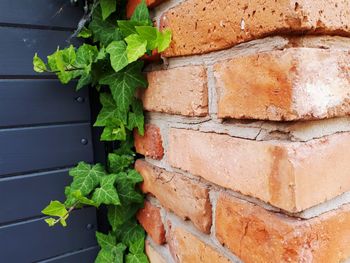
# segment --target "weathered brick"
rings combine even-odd
[[[337,263],[342,262],[350,256],[350,205],[347,205],[337,210],[329,212],[313,219],[305,220],[301,220],[270,212],[260,207],[224,194],[219,197],[216,210],[216,235],[219,241],[227,247],[238,256],[246,263],[271,263],[290,262]]]
[[[160,208],[157,207],[153,205],[148,201],[145,201],[144,208],[140,209],[138,213],[137,214],[137,218],[140,223],[154,242],[160,245],[164,244],[165,242],[165,229],[162,220],[160,212]]]
[[[142,98],[144,107],[147,111],[162,112],[170,114],[176,114],[188,116],[204,116],[208,114],[208,100],[207,77],[205,68],[202,66],[185,66],[187,67],[182,67],[165,70],[149,72],[147,76],[149,84],[148,88],[142,91],[141,98]]]
[[[145,248],[146,255],[147,255],[150,262],[151,263],[167,263],[164,257],[154,249],[150,243],[151,242],[146,241]]]
[[[134,11],[137,6],[138,5],[143,1],[141,0],[128,0],[127,4],[127,8],[126,13],[127,11],[127,16],[129,19],[132,15]],[[166,0],[146,0],[146,2],[147,6],[151,8],[156,6],[165,1]]]
[[[211,204],[209,198],[209,190],[205,187],[177,173],[168,172],[152,165],[142,160],[138,160],[135,165],[135,169],[143,176],[144,180],[142,187],[143,192],[153,194],[160,202],[164,207],[172,211],[184,219],[190,219],[198,229],[206,233],[210,231],[212,221]]]
[[[180,129],[171,129],[169,137],[169,162],[174,167],[188,171],[220,186],[258,198],[275,206],[291,212],[299,212],[330,199],[350,190],[350,182],[349,178],[350,170],[350,133],[342,133],[306,142],[271,141],[257,141],[235,138],[225,135]]]
[[[134,141],[135,147],[137,152],[148,157],[159,160],[163,158],[164,152],[163,144],[160,129],[156,125],[150,124],[146,124],[145,127],[145,131],[144,136],[139,135],[138,131],[136,129],[134,132]]]
[[[350,52],[342,50],[325,50],[313,48],[291,48],[280,51],[273,51],[238,57],[215,65],[214,72],[218,93],[218,117],[223,118],[282,120],[317,119],[350,114],[350,80],[349,67]]]
[[[176,262],[183,263],[198,263],[196,262],[205,263],[230,263],[231,261],[214,248],[200,240],[199,238],[192,234],[182,228],[179,227],[171,230],[168,237],[168,241],[172,255]]]
[[[224,49],[243,42],[264,37],[269,35],[290,33],[297,34],[318,34],[322,33],[327,34],[349,35],[350,31],[350,12],[343,10],[350,10],[350,1],[328,0],[320,0],[316,1],[312,0],[268,0],[264,1],[260,0],[219,0],[215,1],[197,0],[189,0],[181,3],[163,14],[161,18],[161,27],[166,27],[171,29],[173,34],[171,47],[164,53],[165,57],[205,53],[216,50]]]

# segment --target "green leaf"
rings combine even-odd
[[[77,166],[69,171],[69,175],[73,176],[73,181],[71,185],[71,190],[75,191],[79,190],[83,196],[87,195],[93,190],[97,187],[102,177],[106,176],[105,170],[101,164],[97,164],[93,166],[83,162],[80,162]]]
[[[158,52],[162,52],[169,47],[169,46],[171,42],[172,35],[171,31],[167,29],[162,32],[157,32],[158,37],[157,38],[157,42]]]
[[[93,194],[92,199],[95,203],[99,204],[104,204],[108,205],[112,204],[115,205],[119,205],[120,203],[119,197],[115,187],[114,185],[116,178],[117,175],[113,174],[112,174],[102,178],[101,185],[101,187],[96,189]]]
[[[146,87],[147,83],[144,77],[141,72],[143,64],[144,63],[136,62],[131,64],[121,71],[110,74],[100,80],[100,84],[109,85],[112,95],[117,104],[119,112],[121,112],[122,119],[126,124],[127,118],[127,113],[132,102],[135,92],[138,87]]]
[[[107,48],[106,50],[110,55],[111,64],[114,70],[117,72],[124,68],[125,67],[129,64],[127,54],[127,47],[124,41],[113,41]]]
[[[83,29],[79,32],[78,37],[85,38],[90,38],[92,35],[92,31],[85,27],[83,27]]]
[[[55,225],[56,224],[56,220],[53,218],[49,218],[45,219],[45,222],[51,227]]]
[[[111,250],[116,244],[116,237],[110,233],[107,235],[104,234],[99,232],[96,232],[96,235],[97,241],[99,245],[102,249],[109,249]]]
[[[152,25],[152,20],[151,22],[150,16],[147,5],[145,1],[146,0],[142,0],[142,1],[136,8],[130,20],[132,21],[136,21],[141,23],[144,25]]]
[[[126,138],[126,133],[125,128],[123,124],[122,124],[118,127],[112,127],[106,126],[103,131],[101,136],[101,140],[104,141],[110,141],[121,140],[125,140]]]
[[[140,192],[136,190],[135,185],[139,182],[143,182],[143,178],[134,170],[130,170],[132,171],[128,173],[123,172],[119,173],[116,179],[117,190],[120,198],[123,204],[136,203],[143,203],[143,196]]]
[[[149,263],[149,261],[147,257],[144,253],[137,254],[133,254],[129,253],[126,257],[126,263]]]
[[[71,193],[72,195],[76,200],[77,201],[82,204],[85,205],[93,206],[98,208],[99,206],[99,204],[95,203],[93,200],[89,199],[88,198],[83,196],[80,190],[77,190]]]
[[[136,34],[137,32],[135,27],[137,26],[141,26],[143,24],[136,21],[126,20],[118,20],[117,23],[120,30],[124,37],[124,38],[132,34]]]
[[[41,58],[39,58],[37,53],[35,53],[35,55],[33,59],[33,63],[34,69],[35,72],[42,73],[46,71],[47,71],[47,69],[46,65]]]
[[[146,50],[147,45],[147,41],[142,38],[137,34],[131,34],[133,35],[129,35],[125,40],[127,43],[127,47],[126,49],[128,62],[130,63],[135,61],[146,53],[147,49]]]
[[[92,83],[92,78],[91,74],[83,74],[80,78],[77,84],[76,89],[77,91],[86,86]]]
[[[65,227],[67,225],[66,222],[67,217],[68,219],[69,214],[65,206],[65,205],[58,201],[51,201],[49,205],[43,210],[42,209],[42,213],[46,215],[59,217],[61,225]],[[52,219],[48,218],[50,219],[44,220],[50,225],[48,226],[53,226],[55,223]]]
[[[95,127],[102,127],[110,125],[116,126],[120,126],[122,123],[120,119],[119,118],[119,114],[118,109],[111,95],[107,93],[101,93],[100,96],[100,101],[103,107],[102,108],[98,115],[96,122],[94,124]]]
[[[137,32],[141,38],[147,41],[147,48],[148,50],[152,50],[156,48],[158,45],[158,29],[152,26],[137,26],[135,27]]]
[[[96,8],[93,14],[93,18],[90,24],[89,25],[89,29],[93,32],[93,36],[94,42],[100,42],[102,46],[107,46],[113,41],[118,41],[123,39],[123,37],[121,33],[114,23],[114,21],[105,20],[105,21],[102,19],[101,12]]]
[[[125,224],[124,224],[122,228],[121,229],[117,231],[117,234],[123,243],[129,247],[129,251],[134,254],[138,254],[143,252],[144,250],[145,231],[144,230],[140,225],[135,222],[129,222]]]
[[[116,11],[116,0],[100,0],[100,4],[102,12],[102,16],[103,20],[104,20],[109,17],[112,13]]]
[[[113,250],[103,249],[101,250],[100,250],[95,260],[95,263],[113,263],[115,262],[115,258],[112,251]]]
[[[120,227],[128,221],[135,216],[136,212],[143,206],[141,205],[135,204],[137,205],[117,206],[109,206],[108,209],[108,220],[111,226],[113,231],[117,231]]]
[[[69,68],[69,66],[73,65],[76,59],[76,54],[75,49],[72,44],[68,48],[61,50],[62,56],[63,61],[65,65],[65,69]]]
[[[87,74],[88,73],[89,73],[91,69],[91,65],[96,59],[99,52],[96,46],[94,46],[87,44],[83,44],[83,45],[79,47],[76,53],[76,61],[75,66],[79,68],[84,68]]]
[[[138,133],[143,136],[144,134],[144,118],[142,102],[141,101],[134,98],[133,102],[132,103],[132,108],[133,112],[130,111],[129,114],[128,119],[128,123],[127,128],[131,131],[135,128],[139,129],[138,130]]]
[[[108,156],[109,168],[110,172],[114,173],[118,173],[123,171],[130,167],[134,161],[134,157],[130,155],[127,154],[119,155],[115,153],[109,153]]]

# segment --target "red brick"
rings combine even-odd
[[[350,111],[350,82],[349,65],[350,55],[349,51],[333,50],[326,50],[314,48],[292,48],[279,51],[273,51],[238,57],[215,65],[214,72],[218,93],[218,117],[223,118],[277,120],[284,120],[317,119],[348,115]]]
[[[271,141],[256,141],[236,138],[225,135],[210,133],[203,133],[196,131],[180,129],[171,129],[169,137],[169,161],[172,166],[192,173],[220,186],[258,198],[275,206],[291,212],[299,212],[330,199],[350,190],[350,182],[349,178],[350,170],[350,133],[343,133],[305,142]]]
[[[170,114],[176,114],[188,116],[204,116],[208,114],[208,100],[207,77],[205,68],[202,66],[185,66],[187,67],[182,67],[159,71],[154,71],[147,74],[149,84],[148,88],[144,90],[141,96],[145,110],[156,112],[162,112]]]
[[[137,152],[141,154],[154,159],[161,160],[163,157],[164,153],[164,149],[162,143],[162,139],[159,127],[155,125],[151,124],[146,124],[145,127],[145,132],[144,136],[139,135],[138,131],[136,130],[135,129],[134,136],[134,141],[135,147]]]
[[[138,5],[143,1],[141,0],[128,0],[127,5],[127,16],[129,19],[132,15],[134,11],[137,6]],[[155,7],[156,6],[165,1],[166,0],[146,0],[146,3],[149,8]]]
[[[172,255],[176,262],[183,263],[230,263],[231,261],[214,248],[200,240],[199,238],[180,227],[175,229],[170,232],[168,241]]]
[[[300,220],[275,213],[269,212],[262,208],[252,204],[227,195],[222,194],[218,201],[216,211],[216,235],[219,241],[227,247],[246,263],[270,263],[291,262],[336,263],[341,262],[350,257],[350,205],[347,205],[337,210],[329,212],[313,219],[305,220]]]
[[[164,257],[153,247],[152,246],[149,241],[146,241],[145,248],[145,252],[150,262],[151,263],[167,263]]]
[[[140,223],[154,242],[160,245],[164,244],[165,242],[165,229],[162,220],[160,212],[160,208],[157,207],[153,205],[148,201],[145,201],[144,208],[138,211],[137,218]]]
[[[168,57],[186,55],[206,53],[211,51],[224,49],[240,43],[276,34],[303,34],[307,33],[312,34],[336,34],[348,36],[350,31],[350,13],[343,10],[350,10],[350,1],[328,0],[320,0],[316,1],[312,0],[268,0],[264,1],[258,0],[218,0],[214,1],[198,0],[189,0],[181,3],[163,14],[161,21],[161,27],[170,28],[173,34],[171,47],[163,54]]]
[[[197,228],[203,232],[209,233],[212,221],[211,204],[209,198],[209,190],[205,187],[177,173],[168,172],[163,169],[161,169],[138,159],[135,165],[135,169],[143,176],[144,180],[142,187],[143,192],[150,193],[156,197],[164,207],[172,211],[184,219],[190,219]]]

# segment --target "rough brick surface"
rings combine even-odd
[[[162,255],[156,251],[154,247],[149,243],[151,242],[146,241],[145,247],[145,251],[147,255],[150,262],[151,263],[168,263]]]
[[[317,218],[301,221],[278,214],[267,211],[257,206],[223,194],[219,199],[216,210],[216,234],[219,241],[226,246],[246,263],[279,263],[283,262],[328,263],[337,263],[342,262],[350,256],[350,205],[345,206],[340,209],[322,215]]]
[[[228,263],[232,262],[230,260],[217,251],[212,247],[206,244],[197,237],[192,234],[181,228],[177,228],[171,231],[168,237],[168,241],[170,248],[171,252],[176,262],[181,263]]]
[[[202,66],[188,66],[171,69],[151,72],[147,74],[149,85],[147,89],[145,89],[141,95],[144,107],[147,111],[162,112],[170,114],[176,114],[188,116],[205,116],[208,112],[208,95],[206,69]]]
[[[142,160],[138,160],[135,165],[136,170],[143,176],[144,180],[142,187],[143,192],[153,194],[160,202],[164,207],[172,211],[184,219],[190,219],[198,229],[206,233],[210,231],[212,221],[211,204],[209,198],[209,190],[205,187],[181,175],[182,174],[168,172],[163,169],[158,168]]]
[[[348,51],[301,48],[292,48],[281,51],[275,51],[239,57],[234,59],[216,64],[214,70],[218,92],[218,117],[223,118],[232,118],[280,120],[315,119],[346,115],[350,113],[350,82],[349,65],[350,55]]]
[[[160,212],[160,208],[157,207],[153,205],[148,201],[146,201],[143,209],[139,210],[138,215],[137,213],[137,218],[140,223],[154,242],[160,245],[164,244],[165,242],[165,229],[162,220]]]
[[[312,140],[308,142],[256,141],[235,138],[225,135],[180,129],[171,129],[169,139],[169,162],[174,167],[182,169],[216,184],[268,202],[275,206],[291,212],[298,212],[332,198],[342,193],[350,190],[350,182],[349,178],[350,170],[350,133],[337,134],[320,139]]]
[[[134,141],[135,147],[137,152],[148,157],[159,160],[163,158],[164,152],[163,144],[160,129],[156,125],[150,124],[146,124],[145,127],[145,131],[144,136],[139,135],[137,131],[138,130],[135,130],[134,135]]]
[[[214,1],[196,0],[189,0],[183,2],[166,12],[162,17],[160,22],[162,27],[167,27],[171,29],[173,33],[173,40],[169,49],[165,52],[164,56],[178,56],[183,55],[198,54],[227,48],[239,43],[263,37],[269,35],[285,33],[316,33],[349,35],[350,27],[350,2],[337,0],[320,0],[316,1],[312,0],[263,0],[244,0],[240,1],[232,0],[218,0]]]

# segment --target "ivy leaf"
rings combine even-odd
[[[152,20],[151,22],[149,11],[146,3],[145,0],[142,0],[142,1],[136,8],[130,20],[142,23],[144,25],[152,25]]]
[[[102,12],[102,16],[103,20],[104,20],[109,17],[112,13],[116,11],[116,0],[100,0],[100,4]]]
[[[112,249],[116,244],[116,236],[115,236],[110,233],[107,235],[104,234],[99,232],[96,232],[96,238],[99,245],[102,249]]]
[[[127,154],[119,155],[115,153],[109,153],[108,156],[109,168],[112,173],[118,173],[123,171],[130,167],[131,165],[134,161],[134,157],[130,155]]]
[[[100,101],[103,107],[102,108],[98,115],[96,122],[94,124],[95,127],[102,127],[110,125],[116,126],[118,125],[122,125],[122,123],[119,119],[119,114],[118,109],[111,95],[107,93],[101,93],[100,96]]]
[[[126,123],[127,121],[127,113],[132,102],[135,92],[138,87],[146,87],[147,83],[144,77],[141,72],[143,64],[142,62],[136,62],[129,65],[121,71],[110,74],[100,80],[100,84],[109,85],[112,95],[117,104],[118,109],[121,113],[122,121]]]
[[[51,201],[49,205],[43,210],[41,212],[46,215],[59,217],[60,218],[60,222],[63,227],[67,226],[66,221],[67,217],[68,219],[69,214],[65,206],[65,205],[58,201]],[[49,226],[53,226],[55,223],[55,219],[47,218],[49,219],[45,220],[49,225]]]
[[[92,75],[90,74],[86,74],[86,73],[82,75],[79,80],[77,84],[76,89],[77,91],[86,86],[92,83]]]
[[[85,205],[93,206],[97,208],[100,206],[92,200],[87,198],[86,196],[85,198],[79,190],[77,190],[71,193],[72,195],[75,199],[75,200],[84,205]]]
[[[146,50],[147,45],[147,41],[145,40],[137,34],[131,34],[133,35],[129,35],[125,40],[127,43],[128,44],[126,50],[129,63],[136,61],[137,59],[141,57],[146,53],[147,49]]]
[[[125,67],[129,64],[127,54],[127,47],[124,41],[112,41],[114,42],[110,43],[106,50],[110,55],[111,64],[114,70],[117,72],[124,68]]]
[[[133,218],[136,213],[142,206],[143,205],[139,205],[135,204],[137,205],[117,206],[109,206],[108,209],[108,220],[111,226],[113,231],[117,231],[120,227],[132,218]]]
[[[95,260],[95,263],[114,263],[114,260],[115,258],[113,254],[112,250],[106,249],[101,249],[98,254]]]
[[[143,136],[144,134],[144,118],[142,102],[134,98],[133,102],[132,103],[132,108],[133,112],[130,111],[129,114],[128,119],[128,123],[127,128],[131,131],[135,128],[139,129],[138,130],[138,133]]]
[[[101,12],[96,8],[93,14],[93,18],[90,24],[89,25],[89,29],[93,32],[93,36],[94,42],[100,42],[102,46],[107,46],[113,41],[118,41],[123,39],[123,37],[121,33],[117,27],[116,26],[114,22],[108,20],[103,20],[102,17]]]
[[[141,38],[147,41],[147,48],[148,50],[152,50],[156,48],[158,45],[158,29],[152,26],[136,26],[135,28],[137,32]]]
[[[74,63],[76,59],[76,55],[75,48],[71,44],[68,48],[61,50],[62,54],[62,58],[65,65],[67,67],[74,64]]]
[[[90,38],[92,35],[92,31],[85,27],[83,27],[83,29],[79,32],[78,37],[85,38]]]
[[[49,218],[45,219],[45,222],[51,227],[55,225],[56,224],[56,220],[53,218]]]
[[[73,181],[71,185],[71,190],[75,191],[79,190],[83,196],[84,196],[88,195],[91,191],[97,187],[100,181],[100,178],[106,176],[105,170],[101,164],[97,164],[93,166],[83,162],[80,162],[77,166],[69,171],[69,175],[73,176]]]
[[[157,31],[157,46],[158,52],[162,52],[168,48],[171,42],[171,39],[172,35],[171,31],[167,29],[161,32]]]
[[[143,203],[143,196],[135,187],[136,184],[143,181],[143,179],[135,170],[131,170],[131,172],[127,173],[123,172],[119,173],[116,179],[117,190],[123,204],[136,203]]]
[[[129,253],[126,257],[126,263],[149,263],[149,261],[147,257],[144,253],[137,254],[133,254]]]
[[[135,222],[126,222],[121,229],[117,231],[117,234],[123,243],[129,247],[129,251],[134,254],[138,254],[143,252],[144,250],[145,231],[144,230],[140,225]]]
[[[96,189],[93,194],[92,199],[95,203],[99,204],[103,204],[110,205],[108,204],[118,205],[121,203],[120,202],[118,194],[114,185],[116,178],[117,175],[113,174],[112,174],[102,178],[101,185],[101,187]]]
[[[112,127],[106,126],[103,131],[101,135],[101,140],[104,141],[110,141],[121,140],[125,140],[126,138],[126,133],[125,128],[123,124],[122,124],[118,127]]]
[[[91,69],[91,65],[96,59],[99,52],[96,46],[89,45],[87,44],[83,44],[83,45],[79,47],[76,53],[76,62],[75,66],[79,68],[84,68],[87,74],[88,73],[89,73]]]
[[[136,34],[137,33],[136,28],[136,26],[141,26],[142,24],[136,21],[126,20],[118,20],[117,23],[120,30],[124,37],[125,38],[130,35],[132,34]]]
[[[33,63],[34,69],[35,72],[42,73],[46,71],[47,71],[47,69],[46,65],[41,58],[39,58],[37,53],[35,53],[35,55],[33,59]]]

